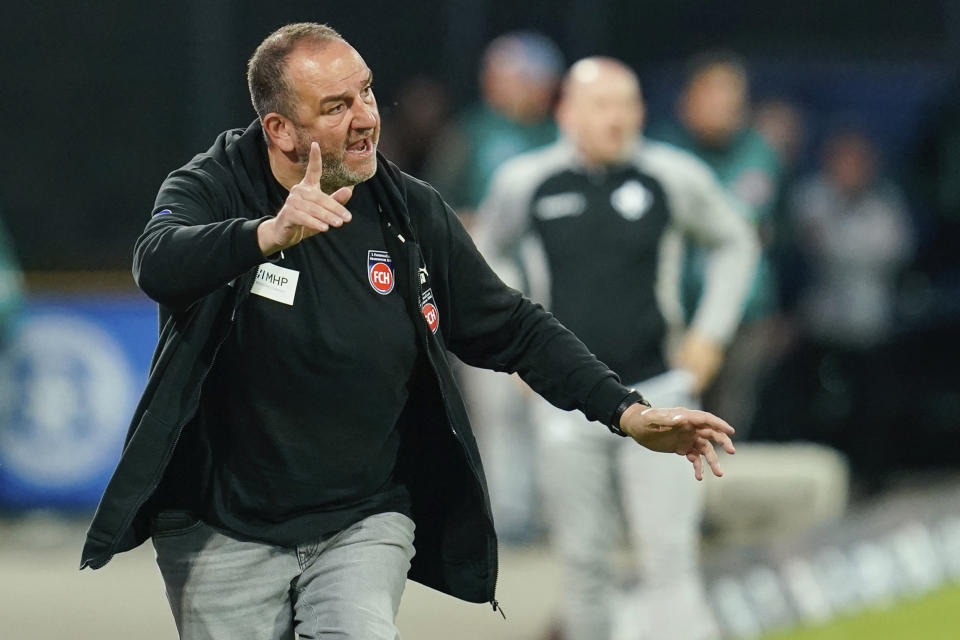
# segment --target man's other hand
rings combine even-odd
[[[704,390],[712,381],[716,375],[723,360],[723,348],[719,343],[695,330],[691,330],[687,334],[676,355],[674,366],[690,371],[694,376],[694,392],[698,394]]]
[[[654,451],[683,455],[692,463],[697,480],[702,480],[703,462],[704,457],[716,477],[723,476],[713,444],[719,445],[730,454],[736,453],[730,437],[736,430],[720,418],[708,412],[681,408],[650,408],[638,403],[629,407],[620,418],[620,428],[640,444]]]

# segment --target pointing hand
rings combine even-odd
[[[327,231],[332,227],[339,227],[353,219],[350,212],[344,207],[352,195],[353,186],[343,187],[331,194],[324,193],[319,185],[322,174],[322,159],[318,142],[312,142],[304,179],[292,187],[283,206],[275,217],[261,224],[258,228],[258,242],[263,255],[267,256],[294,245],[311,236]]]

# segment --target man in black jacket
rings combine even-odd
[[[451,211],[432,188],[402,173],[376,153],[380,125],[369,67],[341,36],[324,25],[296,24],[281,28],[261,43],[250,62],[248,77],[258,122],[220,135],[212,148],[166,178],[149,222],[135,246],[134,274],[140,287],[160,304],[161,334],[146,389],[134,417],[124,451],[89,530],[81,566],[96,566],[152,537],[176,623],[182,638],[397,637],[394,619],[406,576],[465,600],[496,604],[497,550],[481,462],[447,359],[447,350],[471,365],[518,373],[531,387],[560,408],[577,410],[651,449],[687,456],[700,478],[704,459],[720,475],[713,442],[732,452],[730,425],[710,414],[682,409],[650,409],[551,315],[496,279]]]

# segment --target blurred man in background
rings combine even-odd
[[[911,257],[913,242],[910,217],[902,191],[879,173],[880,158],[874,142],[861,129],[847,128],[833,132],[824,143],[820,169],[797,186],[792,193],[791,206],[796,242],[805,256],[809,271],[808,283],[801,306],[803,323],[808,335],[820,342],[868,350],[888,339],[893,329],[896,279]]]
[[[470,218],[485,194],[493,172],[508,159],[520,153],[554,141],[558,133],[552,115],[558,83],[564,68],[564,59],[556,45],[547,37],[535,32],[520,31],[505,34],[492,41],[485,50],[480,69],[481,102],[467,108],[444,133],[436,151],[426,168],[426,177],[447,199],[468,226]]]
[[[794,187],[790,199],[792,236],[805,268],[797,315],[800,343],[775,380],[775,393],[804,399],[802,413],[787,409],[766,431],[777,439],[810,438],[832,444],[850,457],[857,478],[875,486],[890,460],[897,456],[886,430],[897,426],[889,417],[901,398],[896,370],[890,366],[890,344],[896,320],[898,278],[911,259],[914,243],[911,220],[903,192],[881,174],[879,153],[873,140],[858,126],[844,125],[831,132],[823,144],[819,169]],[[865,450],[855,443],[865,424],[878,435],[873,446]]]
[[[588,58],[575,63],[567,75],[557,113],[563,136],[557,144],[513,158],[496,173],[489,194],[479,209],[475,233],[481,249],[495,261],[517,254],[518,245],[533,237],[539,250],[527,252],[526,268],[535,299],[547,303],[558,319],[580,335],[591,351],[658,405],[696,403],[696,391],[709,383],[716,370],[714,357],[701,357],[699,350],[725,344],[736,328],[752,276],[758,250],[753,231],[736,212],[709,168],[688,153],[638,138],[645,112],[638,81],[631,69],[611,58]],[[593,431],[577,415],[565,414],[538,403],[536,413],[550,536],[565,568],[563,623],[564,640],[608,640],[613,632],[612,603],[624,604],[617,596],[611,554],[622,535],[619,524],[626,519],[643,587],[621,610],[651,638],[713,638],[716,634],[704,596],[697,563],[701,501],[698,485],[683,477],[683,466],[624,449]],[[705,249],[708,267],[704,294],[689,327],[683,322],[679,297],[682,242],[686,239]],[[620,630],[617,637],[637,637],[638,629]],[[670,337],[679,348],[666,350]]]
[[[806,119],[801,107],[791,99],[784,97],[774,97],[757,102],[752,110],[751,124],[753,129],[764,139],[777,155],[782,170],[787,171],[795,168],[804,150],[807,137]]]
[[[807,149],[809,138],[807,117],[801,105],[788,97],[780,96],[758,101],[753,107],[751,121],[753,129],[767,142],[777,155],[781,167],[780,181],[770,219],[769,227],[772,231],[765,234],[768,243],[765,248],[766,256],[771,262],[776,277],[779,318],[771,323],[768,346],[768,366],[774,368],[782,355],[787,351],[794,336],[789,317],[795,312],[802,275],[801,258],[790,227],[789,196],[799,177],[800,163]]]
[[[776,277],[767,251],[772,244],[772,219],[781,172],[776,154],[762,137],[748,126],[749,96],[748,76],[744,63],[734,53],[705,53],[690,62],[683,90],[677,105],[677,123],[651,132],[651,136],[674,144],[691,152],[708,164],[728,191],[740,215],[757,230],[764,252],[758,265],[738,334],[727,350],[724,368],[712,388],[705,390],[704,407],[723,407],[747,430],[751,424],[757,384],[764,370],[766,349],[770,332],[769,318],[776,310]],[[688,318],[692,315],[702,295],[705,270],[704,252],[689,244],[684,273],[684,306]],[[719,345],[714,345],[714,352],[710,357],[719,361],[720,355]]]
[[[13,245],[0,218],[0,373],[13,373],[7,368],[8,350],[12,342],[23,304],[23,279]],[[9,421],[13,413],[10,399],[6,393],[0,393],[0,436],[4,436],[4,431],[12,426]],[[0,381],[4,376],[0,375]]]
[[[23,302],[23,283],[21,273],[13,244],[0,220],[0,358],[11,336]]]

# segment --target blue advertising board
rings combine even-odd
[[[0,506],[13,509],[37,507],[83,509],[94,508],[120,454],[128,424],[145,381],[157,334],[156,305],[144,297],[108,295],[92,295],[29,299],[18,331],[0,361]]]

